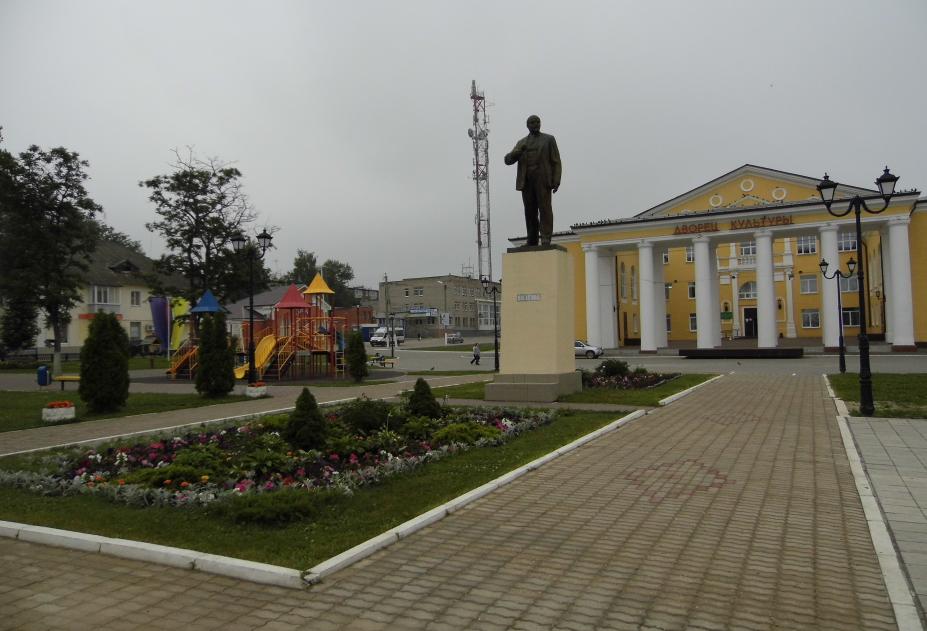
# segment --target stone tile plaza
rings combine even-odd
[[[820,373],[833,363],[833,356],[811,356],[787,364],[756,360],[702,362],[723,376],[672,402],[551,461],[438,520],[301,590],[6,537],[0,538],[0,628],[17,629],[275,629],[918,629],[921,598],[927,597],[927,519],[925,512],[927,420],[849,418],[842,437],[837,408]],[[0,434],[0,452],[6,453],[109,435],[116,430],[102,421]],[[183,412],[122,419],[121,432],[208,418],[210,414]],[[228,405],[228,414],[291,406],[297,389],[276,385],[273,399]],[[927,358],[919,353],[899,358],[873,356],[875,371],[924,372]],[[401,352],[409,368],[434,362],[432,353],[411,348]],[[641,362],[664,370],[687,363],[678,358],[657,355]],[[399,383],[361,387],[369,397],[390,396],[403,386]],[[857,486],[873,486],[878,514],[868,513]],[[28,380],[2,377],[5,389],[29,388]],[[888,549],[880,548],[873,519],[888,533]],[[319,402],[344,396],[322,387]],[[433,385],[481,376],[434,378]],[[450,355],[444,363],[463,362],[467,355]],[[133,388],[157,387],[139,382]]]

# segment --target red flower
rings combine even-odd
[[[64,400],[62,401],[55,401],[49,402],[46,406],[46,408],[54,409],[59,408],[66,408],[73,407],[73,403],[69,401]]]

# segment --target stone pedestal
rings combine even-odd
[[[501,344],[500,373],[492,384],[486,384],[485,399],[495,401],[529,401],[548,402],[581,389],[581,375],[576,371],[574,351],[574,282],[572,261],[564,248],[557,246],[512,248],[503,257],[501,313]]]

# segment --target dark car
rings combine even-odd
[[[132,339],[129,343],[130,356],[146,356],[159,354],[161,349],[159,339],[150,336],[143,339]]]

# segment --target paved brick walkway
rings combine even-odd
[[[0,539],[0,626],[21,629],[263,629],[571,629],[892,629],[896,626],[830,403],[820,377],[733,376],[712,383],[674,404],[568,454],[441,521],[302,592]]]
[[[860,452],[863,464],[871,481],[910,580],[921,606],[921,611],[927,610],[927,420],[863,418],[850,418],[849,425]]]

